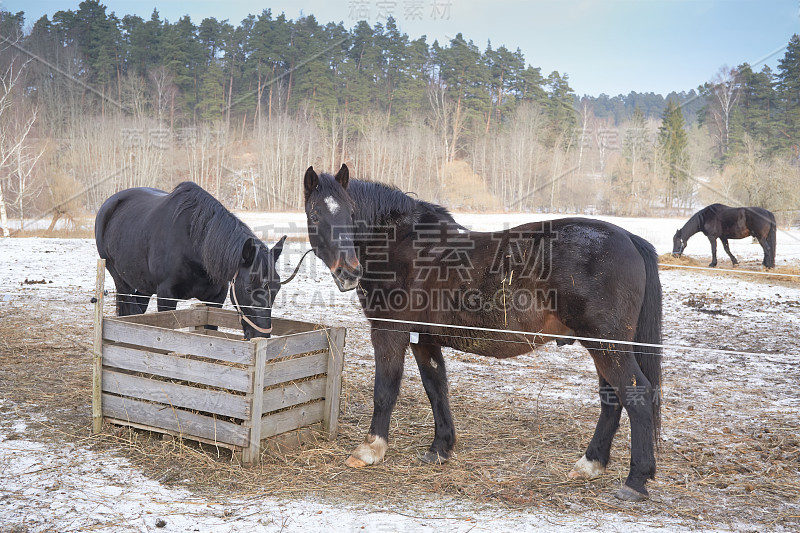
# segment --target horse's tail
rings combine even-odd
[[[775,268],[776,248],[776,220],[774,214],[770,213],[769,212],[770,226],[767,237],[768,250],[767,257],[767,261],[766,268]]]
[[[652,406],[654,439],[657,447],[660,439],[661,417],[662,347],[660,347],[662,340],[662,292],[658,269],[658,256],[653,246],[647,241],[631,233],[630,238],[644,260],[646,277],[644,296],[638,319],[635,335],[634,342],[657,346],[634,345],[634,351],[637,362],[644,375],[652,385]]]

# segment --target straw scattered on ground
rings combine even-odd
[[[565,476],[584,449],[596,424],[597,408],[574,400],[541,400],[534,392],[496,391],[490,383],[451,388],[451,401],[458,437],[457,454],[447,465],[429,466],[417,460],[432,440],[433,424],[429,404],[410,360],[402,393],[392,420],[390,449],[383,465],[355,470],[344,467],[344,460],[366,435],[371,415],[372,372],[370,347],[365,332],[349,331],[339,438],[331,442],[319,439],[292,449],[266,449],[259,466],[242,467],[228,450],[110,425],[101,437],[90,436],[91,324],[62,322],[44,310],[16,305],[0,308],[0,391],[13,402],[14,416],[31,418],[25,437],[50,441],[55,445],[80,442],[127,457],[151,477],[167,484],[182,485],[212,501],[267,496],[292,498],[319,497],[332,501],[401,503],[407,505],[416,498],[450,497],[475,505],[494,504],[513,510],[535,508],[580,513],[593,508],[637,516],[675,518],[687,524],[759,524],[764,527],[784,526],[790,529],[800,526],[800,422],[775,410],[759,410],[746,400],[737,408],[735,399],[754,392],[738,379],[735,366],[718,370],[731,373],[729,388],[720,391],[716,402],[686,402],[667,396],[664,402],[664,440],[661,444],[657,481],[651,483],[652,500],[640,505],[623,504],[611,496],[627,475],[629,429],[625,416],[613,449],[608,473],[592,482],[573,482]],[[539,383],[565,378],[564,369],[543,365],[530,369],[530,380]],[[664,379],[691,387],[694,376],[679,376],[667,367]],[[726,413],[733,411],[753,421],[745,425],[733,423]],[[468,363],[481,362],[482,358],[460,353],[454,357]],[[594,378],[587,374],[587,392],[594,386]],[[800,370],[786,367],[798,377]]]

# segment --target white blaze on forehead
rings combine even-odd
[[[340,205],[333,197],[329,196],[325,197],[324,201],[329,209],[330,213],[335,215],[340,208]]]

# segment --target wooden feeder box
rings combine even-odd
[[[270,339],[242,340],[237,312],[199,305],[189,309],[113,318],[102,316],[102,283],[103,271],[99,271],[96,297],[93,402],[93,430],[99,432],[104,422],[154,431],[228,448],[240,454],[244,463],[258,463],[261,449],[277,436],[302,438],[320,430],[327,439],[335,438],[337,432],[345,335],[345,328],[324,326],[273,317],[273,333]],[[207,325],[240,330],[237,334],[205,329]]]

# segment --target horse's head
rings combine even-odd
[[[243,246],[240,264],[230,289],[231,295],[231,300],[239,313],[245,338],[249,340],[258,337],[269,337],[272,329],[271,318],[271,307],[280,288],[280,279],[276,269],[276,263],[281,253],[286,236],[283,236],[273,248],[269,249],[258,240],[254,238],[247,239]]]
[[[673,248],[672,252],[673,256],[677,257],[681,256],[686,246],[686,240],[682,236],[681,230],[679,228],[676,232],[673,238]]]
[[[305,212],[307,216],[309,241],[314,252],[328,267],[339,289],[343,292],[354,289],[358,284],[363,273],[363,269],[358,259],[353,240],[355,230],[354,205],[347,191],[349,172],[347,166],[343,165],[334,178],[324,173],[321,177],[309,166],[304,177]]]

